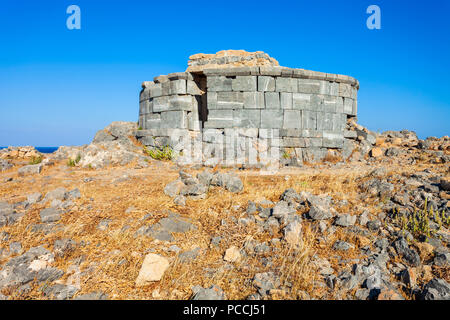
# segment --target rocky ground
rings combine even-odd
[[[449,271],[450,141],[448,137],[419,140],[412,131],[391,132],[375,135],[355,124],[349,125],[349,131],[355,131],[353,145],[344,162],[336,156],[315,164],[305,163],[299,167],[286,166],[274,174],[263,174],[257,169],[241,169],[181,167],[172,161],[158,161],[151,159],[131,136],[134,126],[116,122],[98,133],[92,144],[80,147],[62,147],[55,154],[26,156],[14,148],[0,151],[0,299],[360,299],[450,299]]]

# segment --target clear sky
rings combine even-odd
[[[409,1],[405,0],[274,1],[213,1],[169,1],[137,0],[119,1],[81,0],[29,1],[2,1],[0,6],[0,145],[26,145],[43,146],[76,145],[89,143],[96,132],[114,120],[137,121],[140,84],[158,75],[186,70],[189,55],[196,53],[213,53],[225,49],[261,50],[275,58],[284,66],[350,75],[360,80],[358,119],[361,124],[375,131],[410,129],[416,131],[419,137],[450,135],[450,0]],[[81,8],[81,30],[68,30],[66,26],[67,8],[72,3]],[[366,27],[367,7],[374,4],[381,8],[381,30],[370,30]]]

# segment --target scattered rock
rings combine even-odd
[[[44,223],[55,222],[60,220],[61,219],[62,211],[59,209],[52,207],[50,208],[48,208],[41,210],[40,215],[41,221]]]
[[[144,286],[152,282],[156,281],[160,281],[165,272],[169,267],[169,261],[165,258],[156,254],[150,253],[146,255],[138,276],[136,280],[136,286],[139,287]]]
[[[400,255],[406,262],[412,266],[416,267],[420,265],[420,258],[418,254],[414,249],[410,248],[405,238],[401,237],[396,240],[393,245],[398,255]]]
[[[224,260],[230,262],[236,262],[240,260],[241,259],[241,255],[240,251],[236,246],[232,246],[226,250],[224,257]]]
[[[355,224],[356,220],[356,216],[353,216],[349,214],[345,214],[338,216],[338,217],[335,222],[336,225],[343,227],[347,227]]]
[[[353,249],[354,247],[353,245],[344,241],[338,240],[333,245],[333,249],[335,250],[339,250],[346,251],[350,249]]]
[[[434,278],[426,284],[423,291],[422,290],[421,298],[424,300],[450,300],[450,286],[445,280],[437,278]]]
[[[198,287],[198,286],[193,288],[194,295],[192,296],[192,300],[225,300],[226,298],[225,294],[221,288],[216,285],[212,285],[211,287],[207,288]]]
[[[38,164],[34,165],[27,165],[20,168],[19,168],[18,172],[19,176],[23,176],[36,174],[40,174],[42,170],[43,166],[42,164]]]

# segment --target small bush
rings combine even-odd
[[[147,155],[156,160],[172,160],[174,157],[174,153],[171,147],[167,146],[166,146],[161,149],[157,148],[150,149],[144,148],[144,151]]]
[[[34,157],[30,160],[29,164],[34,165],[38,164],[42,162],[43,158],[42,156],[37,156],[39,157]]]
[[[67,163],[68,166],[70,167],[74,167],[79,163],[81,159],[81,155],[79,153],[75,159],[69,159]]]

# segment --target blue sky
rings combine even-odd
[[[186,70],[189,55],[200,52],[211,53],[226,49],[262,50],[278,60],[284,66],[351,75],[360,81],[358,119],[361,124],[375,131],[411,129],[421,137],[450,135],[450,26],[448,19],[450,12],[450,0],[411,1],[401,0],[281,1],[151,1],[147,0],[109,1],[90,0],[26,1],[16,0],[1,3],[0,11],[0,145],[26,145],[43,146],[76,145],[89,143],[96,132],[114,120],[137,121],[140,84],[158,75]],[[66,26],[66,8],[73,3],[81,8],[81,30],[68,30]],[[366,8],[374,3],[381,8],[381,30],[368,30]]]

